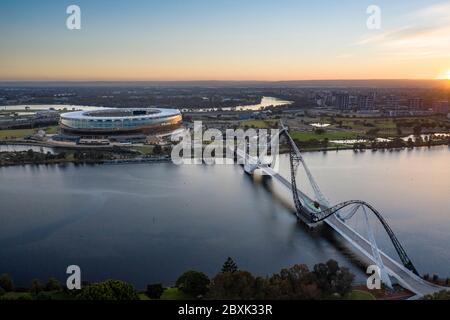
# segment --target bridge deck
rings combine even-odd
[[[380,250],[380,254],[387,272],[393,277],[397,279],[400,285],[418,295],[421,296],[434,293],[445,289],[445,288],[428,282],[419,277],[399,263]],[[361,254],[372,263],[377,264],[371,253],[372,249],[370,242],[341,220],[334,215],[332,215],[324,221],[328,225],[337,232],[345,239]],[[269,167],[258,167],[267,174],[275,178],[292,192],[292,185],[289,181],[271,168]],[[300,190],[296,190],[304,199],[308,199],[311,203],[315,202]],[[321,209],[327,209],[323,205]]]
[[[380,255],[386,270],[391,276],[397,279],[400,285],[414,293],[419,297],[425,295],[434,293],[445,289],[446,288],[427,282],[412,272],[380,250]],[[352,245],[356,250],[360,254],[374,264],[377,264],[371,253],[372,249],[370,242],[344,222],[333,215],[323,221],[327,224]],[[273,177],[292,192],[292,186],[291,182],[268,166],[257,166],[258,169],[262,170],[265,174]],[[245,163],[253,164],[258,163],[254,158],[250,159],[249,155],[241,150],[237,148],[236,153],[239,161],[245,159]],[[308,204],[311,208],[314,204],[314,201],[301,191],[297,189],[298,194],[305,200],[310,202]],[[307,217],[302,220],[311,226]],[[321,205],[321,211],[328,208]]]

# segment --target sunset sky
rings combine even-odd
[[[450,78],[450,1],[414,0],[393,1],[389,0],[326,0],[312,1],[290,0],[86,0],[79,1],[51,0],[32,1],[13,0],[1,0],[0,5],[0,80],[262,80],[345,79],[425,79]],[[80,5],[82,14],[82,30],[71,30],[66,29],[66,7],[72,4]],[[382,9],[381,30],[370,30],[366,27],[367,7],[373,3]]]

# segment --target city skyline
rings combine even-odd
[[[302,1],[213,1],[196,0],[184,1],[134,1],[132,5],[126,1],[43,1],[26,5],[8,0],[1,3],[0,21],[0,81],[149,81],[244,80],[265,81],[352,79],[450,79],[450,1],[432,1],[416,0],[400,3],[385,1],[346,1],[339,3],[324,0],[317,3]],[[74,3],[81,8],[81,30],[68,30],[66,26],[66,8]],[[374,4],[381,8],[381,30],[368,30],[366,23],[369,16],[365,9]]]

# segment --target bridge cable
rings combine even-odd
[[[284,135],[288,140],[290,148],[290,158],[291,176],[292,192],[297,216],[302,215],[310,217],[313,223],[317,223],[325,220],[339,211],[351,205],[356,204],[363,207],[365,213],[365,208],[369,208],[383,226],[395,248],[404,266],[417,275],[419,275],[416,269],[409,258],[401,244],[390,227],[380,213],[367,203],[359,200],[352,200],[341,203],[331,207],[329,206],[328,201],[320,190],[304,160],[296,144],[290,136],[286,127],[281,123],[283,130],[279,133]],[[310,182],[318,202],[318,209],[322,211],[315,211],[309,210],[302,204],[306,202],[304,198],[302,203],[301,199],[303,195],[299,196],[296,177],[297,171],[300,164],[302,164]],[[355,214],[357,210],[352,210],[348,216],[351,217]],[[379,252],[375,242],[372,242],[372,249],[374,243],[376,249],[374,255]],[[324,207],[327,209],[321,209]]]
[[[367,229],[369,240],[371,244],[372,253],[375,261],[380,271],[380,275],[381,279],[385,285],[392,289],[392,284],[383,262],[380,255],[379,249],[376,242],[375,237],[365,206],[362,206],[362,207],[364,214]]]

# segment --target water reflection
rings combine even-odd
[[[158,164],[73,166],[28,166],[0,168],[0,257],[0,271],[13,274],[18,285],[28,285],[33,278],[63,277],[68,264],[79,264],[87,280],[93,281],[108,278],[118,278],[132,282],[140,288],[153,281],[173,284],[179,274],[188,269],[198,269],[212,275],[218,271],[226,257],[231,256],[238,261],[240,267],[264,276],[297,263],[312,265],[332,258],[356,272],[358,281],[365,280],[359,266],[359,259],[340,237],[326,227],[310,230],[296,220],[290,194],[273,179],[246,175],[240,166],[175,166],[169,163]],[[450,153],[447,146],[403,152],[368,152],[355,154],[351,151],[320,153],[307,153],[305,157],[320,186],[332,203],[350,199],[363,199],[374,205],[386,218],[420,272],[449,276],[450,206],[448,195],[450,173],[448,167]],[[379,245],[389,251],[389,242],[383,240],[382,230],[376,229]],[[303,172],[299,172],[299,184],[308,192]],[[282,173],[288,175],[287,157],[282,157]]]

